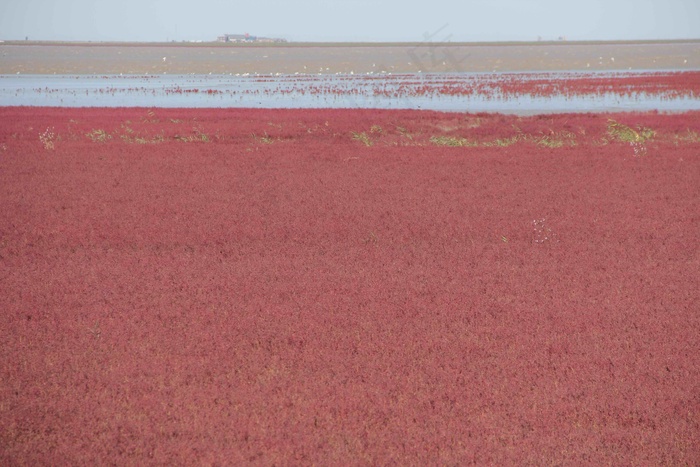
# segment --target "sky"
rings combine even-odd
[[[249,33],[257,36],[278,37],[293,41],[409,41],[414,42],[507,41],[555,40],[561,37],[575,40],[700,39],[700,0],[369,0],[0,0],[0,40],[138,41],[211,41],[219,35]]]

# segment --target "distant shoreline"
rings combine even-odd
[[[151,42],[129,41],[61,41],[39,40],[5,40],[0,42],[0,46],[75,46],[98,47],[211,47],[234,48],[266,48],[327,47],[433,47],[437,45],[441,47],[516,46],[570,46],[581,45],[585,46],[596,45],[626,45],[681,44],[700,44],[700,38],[695,39],[641,40],[606,40],[566,41],[561,40],[539,41],[494,41],[472,42],[425,41],[403,42],[351,42],[347,41],[333,42],[255,42],[245,43],[210,41],[199,42],[189,41],[155,41]]]

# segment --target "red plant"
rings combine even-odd
[[[604,142],[609,115],[506,116],[404,111],[0,108],[0,401],[0,464],[335,464],[358,463],[381,464],[695,464],[699,458],[700,322],[697,316],[699,161],[697,138],[672,139],[698,130],[698,115],[615,114],[618,125],[649,127],[658,132],[645,157],[634,157],[627,143]],[[527,140],[510,146],[450,147],[430,144],[430,135],[454,135],[485,142],[520,134],[549,135],[574,132],[578,145],[548,148]],[[158,144],[139,145],[116,136],[133,134],[165,136]],[[54,128],[56,148],[47,152],[38,137],[48,127]],[[209,134],[210,144],[187,144],[173,135]],[[364,132],[376,142],[370,148],[352,139],[351,132]],[[94,143],[84,134],[99,129],[113,138]]]

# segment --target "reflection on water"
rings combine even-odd
[[[657,110],[662,111],[700,110],[700,98],[691,91],[666,90],[662,87],[650,91],[623,84],[625,74],[611,73],[578,74],[572,73],[509,74],[473,73],[342,75],[123,75],[94,76],[78,75],[0,75],[0,106],[114,107],[167,107],[332,108],[424,109],[467,112],[494,112],[524,114],[568,112],[633,111]],[[596,80],[623,77],[618,86],[603,86],[595,90],[567,91],[576,80],[590,79],[592,75]]]

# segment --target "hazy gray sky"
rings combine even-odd
[[[111,40],[160,41],[171,40],[211,40],[224,33],[249,33],[255,35],[281,37],[296,41],[310,40],[319,41],[423,41],[427,34],[434,41],[477,41],[554,39],[564,35],[568,40],[667,39],[700,37],[700,0],[337,0],[0,0],[0,39],[73,40]]]

